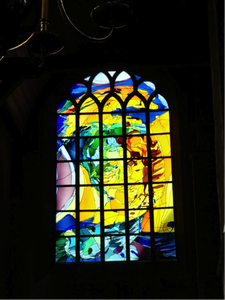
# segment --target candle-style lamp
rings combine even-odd
[[[63,41],[61,39],[59,35],[48,31],[48,24],[49,26],[48,17],[48,9],[49,1],[47,0],[42,0],[41,18],[40,21],[40,30],[37,32],[35,32],[32,38],[26,44],[28,52],[32,61],[39,66],[42,66],[44,61],[45,56],[47,56],[59,53],[64,47]],[[34,55],[34,54],[39,55],[39,62],[37,59]]]

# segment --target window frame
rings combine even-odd
[[[169,108],[170,116],[169,120],[170,124],[170,132],[167,134],[170,134],[171,144],[171,152],[172,166],[173,174],[174,172],[174,165],[176,166],[176,161],[174,164],[174,153],[179,152],[176,148],[176,152],[174,148],[173,141],[171,140],[175,139],[172,136],[177,134],[174,131],[172,134],[171,120],[173,123],[174,119],[171,112],[171,105],[170,101],[168,101],[168,97],[163,94],[163,92],[159,92],[159,90],[157,87],[157,83],[155,92],[152,93],[148,101],[150,104],[150,102],[155,95],[160,94],[164,96],[166,98],[169,104]],[[146,101],[144,97],[137,91],[138,83],[146,81],[150,81],[154,83],[154,76],[152,77],[152,81],[149,77],[151,76],[146,75],[148,76],[142,76],[138,81],[137,79],[137,83],[134,87],[134,91],[126,98],[126,105],[132,97],[138,93],[138,94],[140,98],[145,100]],[[111,90],[109,94],[105,97],[102,103],[102,107],[111,96],[115,97],[114,92],[113,81],[118,75],[122,71],[118,69],[110,80]],[[90,96],[92,96],[93,98],[91,91],[91,83],[95,77],[99,72],[103,72],[104,74],[104,70],[101,69],[100,71],[96,72],[91,72],[92,74],[90,77],[88,90],[86,95],[82,98],[83,101]],[[176,210],[177,209],[175,204],[177,196],[176,195],[174,185],[174,174],[173,175],[172,185],[173,184],[174,203],[173,207],[174,211],[175,224],[177,224]],[[171,260],[173,262],[177,260],[179,256],[178,251],[179,247],[179,243],[177,243],[177,231],[175,234],[176,249],[177,253],[177,258],[175,259],[169,258],[171,259],[167,259],[167,261]],[[125,67],[121,70],[127,72],[130,75],[133,80],[133,82],[136,82],[136,78],[134,81],[134,74],[140,75],[140,74],[137,70],[131,72],[126,70]],[[87,85],[87,82],[83,80],[75,80],[77,81],[73,84],[80,83],[86,83]],[[69,94],[68,96],[68,89],[66,97],[68,100],[73,99]],[[124,112],[123,115],[123,121],[127,120],[126,119],[126,112]],[[150,138],[147,129],[146,135],[149,142]],[[64,100],[63,99],[59,97],[57,104]],[[153,226],[153,218],[150,218],[151,222],[151,226],[152,224]],[[150,233],[154,238],[154,230]],[[153,215],[153,209],[151,206],[150,211]],[[99,115],[101,120],[102,113],[102,111]],[[126,234],[128,242],[129,235],[128,233],[127,236]],[[112,262],[115,263],[125,263],[123,262]],[[153,258],[152,262],[155,262],[154,256]],[[153,248],[154,251],[154,242],[152,246]],[[127,158],[123,158],[124,162]],[[101,263],[105,263],[104,259]],[[125,126],[123,126],[124,130],[125,133]],[[149,179],[149,183],[151,186],[151,183]],[[129,262],[134,263],[131,261],[126,261]],[[177,230],[177,225],[176,226],[176,232]],[[76,120],[77,124],[78,126],[78,120],[77,122]],[[68,265],[68,263],[64,264]],[[111,263],[107,263],[107,265],[109,264]],[[62,93],[59,94],[62,95]],[[149,173],[151,173],[150,170]],[[137,261],[134,262],[137,263]],[[147,108],[146,111],[147,113]],[[102,207],[101,210],[103,209]],[[150,227],[153,228],[152,226]],[[127,249],[129,248],[128,246]],[[128,254],[128,249],[127,252]]]

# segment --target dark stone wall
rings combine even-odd
[[[215,152],[216,174],[216,179],[218,195],[219,214],[220,222],[220,240],[221,238],[220,253],[217,271],[218,276],[222,276],[222,282],[224,282],[224,98],[224,84],[223,86],[224,78],[224,53],[223,55],[224,47],[224,19],[223,15],[224,9],[224,4],[220,1],[209,1],[208,4],[209,36],[210,44],[210,56],[211,68],[212,88],[214,120],[215,142]],[[223,284],[224,293],[225,293],[225,289]]]
[[[9,104],[1,102],[0,117],[0,169],[1,237],[2,241],[0,249],[0,298],[108,298],[205,299],[223,299],[223,267],[222,252],[223,238],[221,224],[223,225],[222,201],[223,181],[223,162],[221,158],[223,151],[223,114],[221,114],[222,98],[217,96],[221,93],[221,62],[221,49],[220,41],[216,46],[213,39],[209,42],[214,45],[210,50],[211,56],[219,55],[219,60],[209,62],[205,53],[206,63],[202,63],[199,52],[195,60],[187,59],[189,51],[184,51],[185,57],[182,56],[185,38],[183,36],[178,60],[169,59],[169,51],[160,64],[160,56],[164,54],[162,48],[155,63],[153,56],[146,61],[142,60],[130,49],[121,50],[117,42],[115,49],[109,47],[116,41],[115,36],[112,43],[102,47],[105,51],[103,59],[100,53],[94,62],[92,57],[88,57],[86,62],[70,62],[68,58],[55,58],[47,60],[44,69],[35,70],[21,59],[14,70],[25,69],[27,77],[40,85],[40,89],[30,88],[33,98],[23,118],[17,111],[17,107],[11,106],[17,118],[12,117]],[[125,265],[117,264],[104,266],[86,265],[81,268],[54,266],[54,234],[55,184],[54,180],[55,158],[50,154],[55,153],[54,134],[54,113],[51,102],[58,97],[61,81],[72,67],[75,75],[90,75],[92,70],[128,68],[134,73],[148,76],[171,102],[176,98],[176,104],[173,108],[172,122],[174,126],[171,136],[174,147],[174,163],[176,189],[177,211],[178,262],[173,262]],[[8,87],[4,99],[14,92],[15,86],[21,87],[22,79],[12,71],[13,84],[10,88],[10,76],[8,80]],[[213,24],[209,22],[209,38],[214,36]],[[30,98],[31,94],[20,93],[21,101]],[[208,1],[210,17],[212,13],[213,1]],[[216,1],[217,14],[221,15],[218,2]],[[101,48],[101,44],[95,47],[96,54]],[[149,49],[144,46],[144,52],[147,57]],[[13,62],[9,61],[9,66],[13,68]],[[189,50],[194,51],[189,43]],[[90,52],[87,47],[86,56]],[[140,47],[136,44],[135,51]],[[153,49],[156,55],[157,47]],[[214,15],[212,20],[218,17]],[[3,67],[7,69],[7,63]]]
[[[4,171],[3,181],[6,182],[4,191],[5,207],[5,218],[4,224],[8,224],[5,234],[8,247],[3,249],[3,268],[4,276],[2,292],[3,297],[18,298],[167,298],[183,299],[208,298],[217,299],[222,297],[222,279],[217,273],[220,245],[219,213],[216,180],[214,128],[210,71],[210,67],[162,68],[157,72],[149,67],[133,67],[137,74],[150,73],[153,81],[161,82],[163,95],[169,95],[170,100],[177,98],[178,102],[178,108],[174,110],[175,114],[171,116],[173,124],[179,126],[179,130],[174,127],[172,134],[172,140],[177,147],[174,148],[174,156],[180,155],[180,160],[176,160],[175,168],[176,174],[179,170],[180,185],[177,189],[181,197],[177,215],[179,225],[177,229],[178,241],[178,261],[161,263],[101,266],[87,265],[80,268],[54,266],[54,209],[55,205],[54,190],[54,180],[55,160],[51,154],[55,152],[54,139],[54,111],[52,111],[52,100],[56,99],[58,90],[54,91],[55,77],[53,81],[49,72],[48,87],[36,97],[38,103],[45,93],[46,99],[50,96],[51,101],[43,100],[39,113],[37,113],[37,104],[34,108],[26,128],[29,128],[23,138],[13,141],[3,123],[1,133],[5,142],[1,154]]]

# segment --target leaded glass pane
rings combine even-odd
[[[106,184],[120,184],[124,183],[124,164],[123,160],[111,160],[109,161],[104,161],[103,164],[103,183]]]
[[[169,109],[168,104],[166,100],[162,95],[158,94],[159,95],[156,95],[153,99],[150,104],[150,109],[153,110],[162,110]]]
[[[147,157],[148,155],[147,139],[146,136],[131,136],[127,137],[127,158],[136,158]]]
[[[78,104],[79,102],[86,93],[87,91],[87,87],[83,84],[79,83],[75,85],[70,89],[70,95],[75,99]]]
[[[156,259],[167,259],[176,258],[176,249],[175,238],[175,234],[155,234],[155,241],[156,255]]]
[[[63,187],[58,186],[57,188],[56,186],[56,210],[75,210],[76,204],[75,197],[76,191],[75,186]]]
[[[100,208],[100,195],[99,186],[81,186],[79,189],[79,196],[80,210],[95,210]]]
[[[75,113],[75,107],[71,101],[69,100],[66,100],[62,101],[58,107],[57,112],[59,114],[64,114]]]
[[[121,138],[123,137],[109,137],[107,138],[103,138],[103,159],[119,159],[123,158],[123,148],[121,144]]]
[[[149,235],[131,235],[130,238],[130,259],[131,261],[144,260],[144,261],[152,259],[151,258],[151,240]]]
[[[128,208],[131,209],[149,208],[149,189],[148,184],[136,184],[134,185],[128,185],[127,189],[128,191]]]
[[[134,159],[132,160],[128,160],[127,165],[127,169],[128,183],[147,183],[148,181],[148,160],[146,159]]]
[[[174,214],[174,210],[172,209],[154,209],[154,231],[160,233],[164,233],[173,232],[175,231]]]
[[[83,114],[85,115],[80,115],[79,122],[79,127],[80,125],[79,131],[80,137],[89,136],[95,136],[93,137],[99,136],[99,115],[97,114]]]
[[[111,185],[107,186],[104,186],[104,209],[107,210],[111,210],[124,209],[125,207],[125,203],[124,186],[122,185]]]
[[[122,110],[121,104],[119,102],[116,98],[112,97],[111,98],[107,100],[103,108],[103,112],[121,112]]]
[[[126,133],[130,135],[133,135],[146,134],[146,114],[141,112],[128,112],[130,113],[126,113]]]
[[[67,161],[69,162],[59,162],[57,163],[56,176],[56,185],[74,185],[75,183],[76,178],[75,177],[75,166],[73,162],[71,162]]]
[[[94,99],[93,99],[89,97],[89,98],[85,100],[82,104],[80,108],[80,114],[89,113],[93,112],[94,113],[98,113],[99,111],[98,106]]]
[[[167,156],[171,156],[171,148],[170,135],[168,134],[162,134],[160,135],[152,135],[150,136],[151,142],[151,156],[154,157]]]
[[[76,238],[74,237],[62,237],[56,239],[56,255],[55,259],[57,263],[68,263],[75,262],[76,260]]]
[[[123,210],[112,210],[110,211],[104,211],[104,232],[108,234],[118,234],[125,233],[125,223],[124,225],[125,219],[125,211]]]
[[[126,236],[119,236],[117,235],[113,236],[109,235],[111,236],[106,236],[104,240],[105,259],[106,262],[111,261],[125,261],[126,259]]]
[[[171,162],[171,158],[158,158],[156,159],[152,159],[152,180],[154,183],[157,182],[172,181],[172,175]]]
[[[99,211],[82,211],[84,212],[80,212],[80,219],[79,217],[80,223],[80,235],[84,236],[93,235],[99,235],[101,234],[101,230],[99,218]]]
[[[167,111],[155,111],[149,113],[150,125],[150,134],[156,134],[165,133],[169,133],[170,129],[169,120],[169,112]]]
[[[155,90],[155,85],[153,83],[148,81],[145,81],[143,82],[140,84],[139,84],[138,88],[138,92],[142,94],[146,99],[147,101],[149,97]]]
[[[101,241],[100,237],[96,237],[90,236],[89,237],[85,236],[81,236],[80,239],[79,246],[80,244],[80,261],[83,262],[99,262],[101,259]]]
[[[73,212],[58,212],[56,215],[56,228],[57,234],[59,234],[61,236],[75,236],[76,234],[76,222],[75,218],[76,214]]]
[[[155,183],[157,184],[152,184],[153,198],[153,207],[157,208],[164,207],[172,207],[173,205],[173,184],[171,183]]]
[[[122,119],[122,114],[120,113],[113,113],[109,114],[103,114],[103,136],[121,135],[123,134]]]
[[[76,130],[75,121],[75,115],[71,114],[69,115],[63,114],[57,116],[57,133],[58,137],[66,137],[75,136],[75,128]]]

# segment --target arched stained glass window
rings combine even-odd
[[[131,75],[125,72],[102,72],[86,78],[80,83],[75,84],[70,91],[70,95],[60,103],[57,112],[57,159],[56,182],[56,262],[97,262],[150,260],[172,258],[176,256],[172,172],[170,134],[169,107],[164,97],[156,93],[155,86],[152,82],[144,81],[140,77]]]

